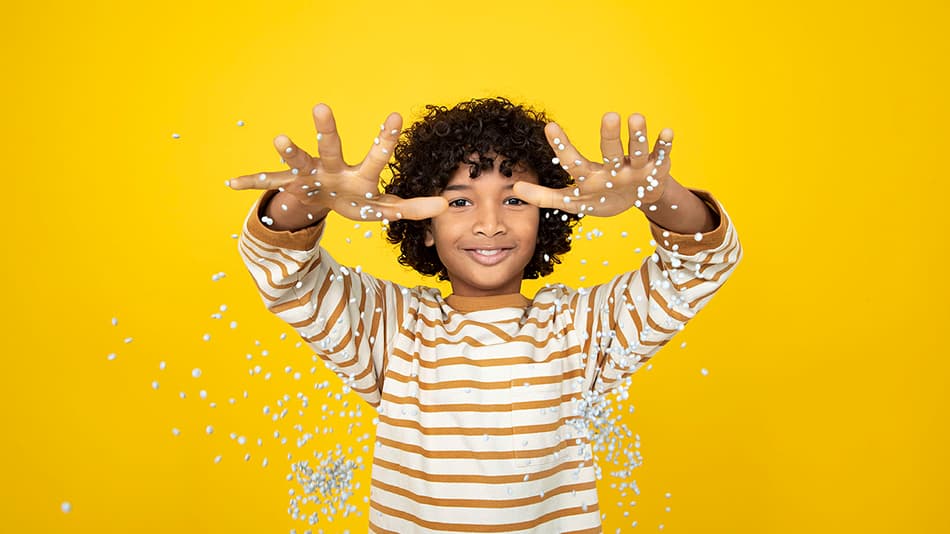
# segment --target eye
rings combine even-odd
[[[463,198],[459,198],[451,201],[447,204],[451,207],[463,207],[461,206],[463,205],[458,203],[464,202],[468,202],[468,200]]]
[[[515,197],[511,197],[505,200],[507,201],[505,202],[514,201],[514,204],[511,205],[523,205],[527,203],[523,201],[522,200]]]

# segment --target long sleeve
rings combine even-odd
[[[326,222],[294,232],[272,231],[260,222],[259,210],[276,192],[270,191],[253,207],[246,220],[239,244],[239,251],[246,266],[254,280],[264,303],[269,310],[295,329],[317,355],[331,364],[331,368],[346,376],[347,384],[371,405],[378,407],[389,349],[407,315],[408,289],[398,285],[340,265],[319,244]]]
[[[629,375],[646,362],[701,310],[732,273],[742,257],[742,250],[730,219],[720,204],[708,192],[694,191],[718,215],[719,225],[708,233],[685,235],[671,232],[651,223],[651,231],[657,243],[656,251],[637,270],[621,274],[606,283],[573,292],[569,300],[574,316],[574,329],[581,334],[583,351],[588,357],[585,375],[587,387],[603,392],[617,386]]]

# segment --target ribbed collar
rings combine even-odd
[[[475,296],[460,296],[453,294],[445,298],[445,302],[451,307],[456,310],[464,313],[483,310],[512,307],[523,308],[530,306],[531,300],[518,293],[497,295],[479,297]]]

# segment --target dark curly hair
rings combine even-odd
[[[494,169],[494,159],[485,155],[494,154],[502,158],[498,171],[509,178],[515,166],[523,166],[537,173],[540,185],[553,188],[562,188],[574,184],[572,177],[559,165],[551,164],[555,153],[548,144],[543,130],[548,120],[543,112],[496,97],[461,102],[450,109],[443,106],[427,105],[425,115],[405,131],[394,151],[394,162],[388,165],[394,177],[385,187],[385,192],[404,198],[440,195],[455,171],[462,163],[470,166],[469,176],[474,179],[482,172]],[[579,219],[577,215],[553,209],[541,208],[535,254],[524,269],[523,279],[534,279],[553,273],[554,263],[561,263],[558,256],[569,251],[572,229]],[[439,280],[448,280],[448,273],[434,247],[427,247],[423,241],[432,219],[420,221],[402,219],[390,222],[386,238],[390,243],[400,245],[399,263],[428,276],[437,275]]]

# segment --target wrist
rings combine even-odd
[[[307,206],[289,192],[281,191],[270,197],[269,201],[262,205],[259,211],[259,215],[265,226],[274,231],[297,231],[317,224],[326,217],[330,210],[325,208]]]

